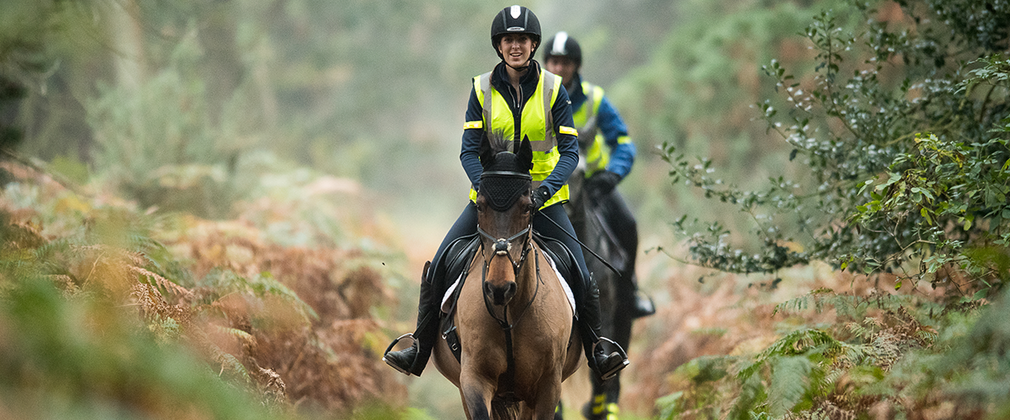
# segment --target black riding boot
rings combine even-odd
[[[584,281],[585,286],[584,291],[576,296],[579,315],[578,325],[586,356],[589,361],[589,366],[594,369],[600,380],[604,381],[613,377],[622,369],[627,366],[629,362],[624,351],[619,344],[611,340],[601,337],[600,333],[602,325],[598,286],[594,280]],[[606,342],[616,350],[609,353],[601,346],[601,342]]]
[[[631,318],[635,319],[653,315],[656,311],[655,305],[652,299],[643,293],[638,288],[634,270],[623,270],[619,281],[622,283],[618,290],[618,298],[622,303],[622,307],[630,308],[631,312]]]
[[[420,376],[426,365],[437,338],[439,319],[438,300],[433,294],[433,287],[429,279],[428,269],[430,265],[426,264],[424,270],[425,276],[420,285],[417,323],[416,332],[399,337],[391,343],[382,359],[395,369],[405,374]],[[398,351],[389,351],[398,341],[409,335],[413,337],[413,343],[411,347]]]

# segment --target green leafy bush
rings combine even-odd
[[[755,222],[751,233],[763,247],[754,252],[732,243],[733,232],[719,221],[705,222],[685,216],[673,223],[687,239],[692,260],[703,266],[736,273],[774,273],[784,268],[820,261],[871,279],[887,279],[901,295],[878,290],[868,297],[823,290],[785,302],[775,310],[781,314],[834,309],[834,322],[790,326],[776,342],[757,354],[710,357],[703,363],[723,375],[690,375],[677,392],[657,402],[664,418],[804,419],[926,416],[930,418],[1003,418],[1008,409],[1004,401],[1010,371],[1004,362],[1003,327],[1008,300],[1002,286],[1010,279],[1010,147],[1010,62],[1005,52],[1010,44],[1010,1],[918,1],[876,2],[852,1],[816,15],[804,34],[815,54],[813,70],[796,75],[776,60],[763,68],[774,81],[778,96],[757,103],[768,131],[779,134],[791,148],[792,175],[775,176],[760,190],[747,190],[721,180],[711,159],[688,159],[673,142],[660,147],[673,183],[691,185],[713,200],[734,205]]]
[[[1008,83],[1006,57],[971,39],[962,38],[958,27],[947,28],[925,17],[925,5],[905,6],[903,15],[890,8],[888,21],[880,21],[881,12],[859,1],[843,13],[863,15],[868,23],[855,33],[837,25],[836,12],[819,14],[805,33],[817,53],[816,72],[797,78],[776,62],[764,68],[785,98],[759,103],[769,130],[778,132],[793,147],[789,160],[809,168],[805,176],[795,181],[777,177],[763,190],[747,191],[728,185],[712,174],[711,160],[703,159],[696,165],[669,142],[663,146],[663,158],[670,163],[670,175],[674,183],[685,181],[703,190],[706,196],[735,204],[755,220],[754,234],[767,246],[757,254],[745,252],[725,242],[729,232],[717,222],[691,236],[687,217],[676,222],[691,239],[691,252],[702,264],[736,272],[767,272],[816,259],[868,273],[902,270],[915,276],[934,273],[942,264],[972,256],[963,245],[1004,244],[1009,224],[1002,214],[1006,208],[1007,148]],[[775,222],[784,216],[799,216],[799,222],[791,226]],[[1007,19],[1010,10],[997,8],[996,19]],[[913,270],[927,261],[933,269]]]

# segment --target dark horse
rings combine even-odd
[[[532,151],[528,140],[521,141],[515,153],[505,151],[508,142],[497,142],[493,147],[486,138],[480,158],[484,169],[476,202],[478,213],[479,250],[460,278],[458,301],[451,315],[460,349],[459,360],[452,352],[453,340],[439,339],[434,349],[434,362],[439,371],[459,388],[467,419],[552,419],[560,397],[562,381],[575,372],[582,353],[577,331],[573,323],[574,311],[561,280],[533,235],[532,223],[536,209],[532,207],[531,190]]]
[[[633,317],[631,309],[635,304],[635,289],[627,286],[634,283],[633,278],[621,279],[619,272],[626,276],[634,276],[634,255],[629,255],[621,245],[617,235],[606,222],[604,210],[591,196],[585,185],[584,155],[579,166],[569,179],[569,185],[571,197],[566,209],[578,237],[586,246],[586,264],[599,286],[602,326],[602,336],[612,337],[624,349],[629,349]],[[595,375],[590,375],[592,386],[591,400],[582,413],[589,419],[607,419],[609,414],[615,414],[620,392],[620,374],[602,383]]]

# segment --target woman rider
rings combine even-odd
[[[403,350],[388,352],[383,358],[389,365],[406,374],[421,375],[437,337],[439,305],[447,283],[437,266],[448,246],[456,239],[476,232],[477,212],[474,202],[483,169],[479,157],[481,139],[491,132],[517,143],[528,136],[534,150],[534,168],[530,171],[534,181],[533,206],[539,209],[533,219],[533,228],[542,235],[562,241],[576,258],[582,279],[572,282],[578,314],[578,324],[589,366],[605,381],[629,364],[622,350],[607,353],[599,346],[601,325],[598,287],[589,275],[580,246],[575,240],[574,230],[561,203],[568,201],[567,180],[578,164],[578,141],[568,94],[561,85],[561,78],[543,70],[533,58],[542,38],[538,18],[525,7],[516,5],[504,9],[495,16],[491,26],[491,43],[502,61],[491,71],[473,79],[462,140],[461,163],[471,182],[470,200],[442,242],[421,284],[417,325],[412,346]],[[556,95],[547,112],[545,95]],[[613,346],[617,343],[604,339]]]

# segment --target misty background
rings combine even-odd
[[[463,118],[473,76],[490,70],[499,60],[490,43],[490,22],[497,12],[514,2],[350,0],[89,1],[0,0],[0,81],[9,94],[0,103],[0,124],[18,133],[17,154],[94,194],[115,192],[151,213],[185,211],[207,219],[235,218],[234,203],[252,201],[265,194],[294,203],[292,209],[334,238],[404,256],[403,261],[390,261],[398,273],[386,280],[401,300],[398,308],[384,315],[401,323],[404,331],[413,326],[418,273],[466,202],[467,181],[458,159]],[[624,0],[527,1],[540,20],[545,40],[562,29],[581,42],[584,79],[602,86],[627,123],[639,153],[631,174],[619,187],[638,218],[643,253],[657,246],[675,250],[680,240],[667,225],[686,214],[720,217],[730,229],[750,222],[732,206],[722,208],[698,197],[699,192],[669,181],[669,166],[654,151],[666,141],[690,155],[711,157],[729,181],[745,187],[788,172],[786,144],[765,129],[753,104],[773,93],[774,85],[760,71],[772,58],[802,70],[811,57],[806,40],[797,35],[824,2],[753,0]],[[669,298],[657,282],[669,281],[668,267],[680,263],[654,251],[639,259],[639,280],[662,306]],[[449,384],[435,374],[415,383],[415,398],[437,406],[442,396],[451,408],[460,404]],[[278,226],[276,235],[287,245],[311,245],[317,239],[290,226]],[[305,184],[322,194],[297,197]]]
[[[264,161],[303,167],[360,183],[363,199],[377,215],[388,215],[408,237],[430,237],[437,243],[462,206],[467,185],[457,157],[471,76],[490,70],[498,61],[488,39],[491,17],[512,3],[455,1],[176,1],[78,2],[5,0],[2,30],[24,47],[7,57],[5,73],[26,89],[17,106],[5,106],[6,114],[24,133],[19,152],[56,164],[56,169],[82,180],[102,178],[133,192],[142,205],[202,207],[204,217],[227,217],[229,200],[242,199],[242,166]],[[710,156],[744,180],[765,179],[766,168],[782,162],[773,153],[783,142],[766,135],[752,106],[772,85],[761,81],[759,68],[779,52],[802,56],[802,41],[795,36],[807,19],[807,2],[716,1],[537,1],[526,4],[540,17],[545,39],[563,29],[579,40],[584,53],[583,77],[604,87],[626,121],[639,151],[635,168],[620,188],[641,220],[643,235],[664,234],[662,225],[693,209],[687,193],[666,180],[666,165],[652,152],[657,145],[670,141],[693,155]],[[185,167],[191,184],[200,185],[215,202],[166,204],[163,192],[153,187],[161,175],[150,169]],[[792,37],[797,45],[776,45]]]

